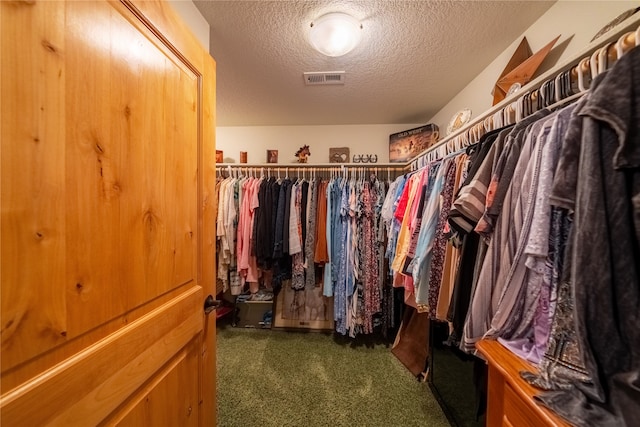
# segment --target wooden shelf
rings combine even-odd
[[[344,167],[349,168],[364,168],[368,169],[377,168],[392,168],[403,169],[407,167],[407,163],[383,163],[377,162],[379,163],[216,163],[216,168],[224,168],[228,167],[239,168],[274,168],[283,169],[287,168],[291,169],[304,168],[340,168]]]

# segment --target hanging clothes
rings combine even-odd
[[[371,334],[378,327],[394,323],[382,321],[384,307],[392,307],[393,303],[385,303],[384,298],[393,298],[393,294],[383,291],[389,285],[381,271],[384,267],[385,223],[381,215],[388,186],[374,175],[367,177],[360,173],[329,179],[277,179],[273,177],[230,177],[220,181],[217,214],[218,276],[226,289],[230,288],[233,295],[238,295],[248,287],[253,295],[262,287],[278,291],[284,284],[299,293],[322,285],[322,293],[327,297],[333,297],[335,326],[338,332],[353,337],[359,334]]]
[[[637,327],[640,317],[640,202],[640,151],[638,147],[640,99],[634,88],[640,86],[640,50],[634,49],[618,61],[609,72],[597,77],[579,102],[556,111],[540,110],[512,126],[485,134],[469,152],[464,171],[457,170],[462,163],[442,160],[436,175],[428,174],[425,206],[406,208],[413,203],[421,204],[422,193],[414,188],[416,178],[406,178],[409,187],[387,194],[383,209],[390,237],[399,236],[387,250],[395,276],[411,271],[418,309],[428,309],[430,317],[451,321],[450,343],[459,343],[462,350],[474,353],[477,340],[496,338],[514,353],[538,365],[539,373],[523,373],[528,382],[548,391],[539,396],[541,402],[575,425],[634,425],[640,414],[640,333]],[[416,246],[405,249],[406,232],[403,227],[414,224],[420,229]],[[420,209],[423,218],[417,223],[407,220],[406,215]],[[412,259],[403,270],[397,271],[402,257]],[[452,267],[454,248],[460,261],[457,270]],[[401,209],[391,217],[384,209],[392,206]],[[417,195],[412,203],[407,199],[410,194]]]
[[[458,244],[447,218],[443,226],[443,234],[448,240],[445,251],[445,258],[442,277],[435,316],[436,320],[447,321],[449,309],[453,297],[454,283],[460,260],[462,253],[461,248]],[[456,172],[452,190],[450,203],[452,203],[454,194],[457,194],[466,177],[467,170],[469,165],[469,154],[463,153],[456,158]],[[443,212],[449,213],[450,207],[446,210],[443,206]]]
[[[637,140],[640,133],[640,97],[635,89],[640,83],[640,49],[635,48],[618,60],[612,69],[592,83],[591,96],[575,110],[582,119],[582,133],[578,157],[567,151],[562,152],[575,167],[567,170],[568,174],[554,182],[553,193],[556,197],[564,192],[575,209],[571,240],[571,279],[574,283],[575,306],[574,315],[578,341],[591,382],[585,383],[572,382],[570,389],[541,396],[542,401],[575,425],[635,425],[640,416],[640,333],[637,327],[640,315],[640,249],[640,145]]]

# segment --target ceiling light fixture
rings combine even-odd
[[[351,51],[360,42],[362,26],[355,18],[345,13],[333,12],[323,15],[311,23],[311,28],[309,34],[309,39],[312,46],[321,53],[327,56],[334,57],[341,56]]]

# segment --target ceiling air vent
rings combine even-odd
[[[306,85],[327,85],[344,84],[345,78],[345,71],[337,71],[333,72],[304,72],[303,74]]]

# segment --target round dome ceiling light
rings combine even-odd
[[[344,55],[356,47],[360,41],[361,37],[362,26],[359,21],[345,13],[333,12],[324,15],[312,22],[309,34],[309,39],[312,46],[318,51],[326,56],[337,57]]]

